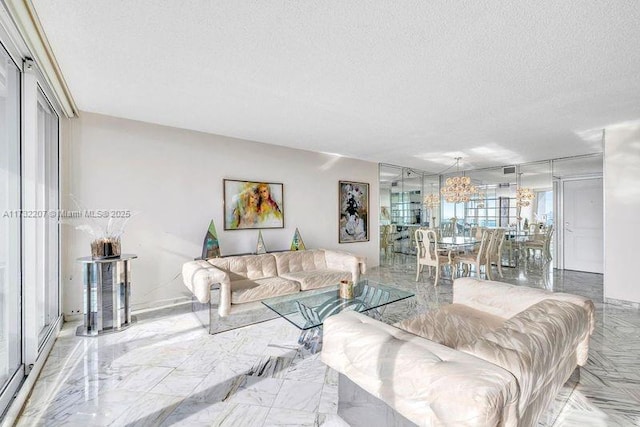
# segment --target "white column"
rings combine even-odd
[[[640,303],[640,287],[634,279],[634,267],[638,260],[637,246],[640,239],[640,119],[611,127],[606,129],[604,149],[604,166],[605,256],[604,298]]]

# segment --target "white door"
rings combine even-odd
[[[563,181],[563,209],[564,265],[565,269],[599,273],[603,273],[603,183],[602,178],[592,178],[588,179]]]

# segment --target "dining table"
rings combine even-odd
[[[437,242],[439,246],[444,247],[456,248],[468,246],[473,246],[481,242],[476,237],[462,236],[446,236],[444,237],[440,237]]]

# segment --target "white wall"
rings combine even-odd
[[[605,244],[605,260],[604,293],[605,298],[636,302],[640,302],[640,291],[633,268],[638,259],[638,244],[640,240],[640,120],[606,129],[604,149],[604,166]]]
[[[190,295],[182,283],[180,272],[183,263],[201,255],[203,239],[210,220],[215,221],[223,255],[255,251],[258,230],[223,231],[223,178],[231,178],[284,183],[285,228],[261,230],[268,250],[288,249],[297,226],[307,247],[345,250],[367,257],[368,266],[378,265],[378,165],[374,163],[167,127],[83,112],[81,118],[65,121],[63,128],[63,166],[62,209],[75,209],[68,195],[73,194],[85,209],[127,209],[138,212],[128,224],[122,240],[122,253],[135,253],[140,257],[132,263],[133,286],[132,293],[133,308],[146,308],[173,302]],[[350,180],[370,183],[370,242],[338,244],[338,180]],[[71,225],[63,226],[63,312],[68,315],[82,310],[81,266],[74,259],[90,255],[90,236]]]

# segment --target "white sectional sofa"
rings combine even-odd
[[[317,249],[312,250],[279,252],[256,255],[233,256],[191,261],[184,264],[182,269],[183,283],[193,294],[193,310],[212,334],[242,326],[276,318],[276,314],[264,306],[261,301],[268,298],[308,291],[338,284],[340,280],[347,279],[357,283],[361,274],[365,268],[365,261],[361,258],[345,252]]]
[[[588,355],[589,338],[594,329],[594,304],[589,300],[579,296],[469,278],[455,280],[453,303],[404,321],[394,327],[353,312],[339,314],[325,321],[322,360],[340,373],[340,392],[339,414],[353,425],[368,418],[362,425],[535,426],[542,414],[577,367],[585,365]],[[372,406],[354,417],[354,407],[362,404],[364,400],[386,410],[375,418],[379,423],[371,422]]]

